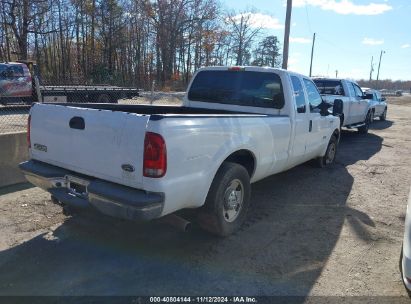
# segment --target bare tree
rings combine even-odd
[[[237,14],[235,13],[231,13],[227,15],[226,22],[231,28],[231,34],[234,42],[234,50],[236,57],[236,65],[243,65],[246,61],[249,56],[251,47],[254,40],[261,31],[261,26],[257,26],[252,22],[253,20],[251,19],[253,15],[252,13],[243,13],[245,12]]]

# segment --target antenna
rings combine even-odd
[[[287,69],[288,63],[289,40],[290,30],[291,13],[292,7],[292,0],[287,0],[286,18],[285,23],[284,43],[283,48],[283,58],[282,67],[283,69]]]
[[[315,39],[316,33],[314,33],[313,36],[312,48],[311,53],[311,59],[310,64],[309,77],[311,77],[312,73],[312,69],[313,57],[314,49]]]

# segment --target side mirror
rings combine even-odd
[[[382,101],[386,101],[386,97],[382,97],[381,100]]]
[[[284,107],[285,103],[284,96],[282,92],[280,93],[274,94],[272,98],[273,102],[273,107],[276,109],[282,109]]]
[[[373,99],[373,95],[371,94],[364,94],[363,97],[364,99],[371,100]]]
[[[340,99],[336,99],[334,100],[333,109],[333,113],[331,113],[335,116],[339,116],[343,114],[343,101]]]
[[[318,109],[320,109],[320,114],[321,116],[325,116],[330,115],[330,114],[328,110],[328,109],[332,107],[332,105],[328,103],[323,100],[318,106]]]
[[[306,106],[305,105],[297,107],[297,113],[305,113],[306,111]]]

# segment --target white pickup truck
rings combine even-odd
[[[196,72],[184,98],[184,106],[154,106],[98,104],[72,104],[68,105],[34,104],[30,111],[27,135],[31,160],[20,164],[20,168],[30,182],[50,192],[55,200],[63,204],[80,208],[94,208],[104,214],[119,218],[135,220],[149,220],[161,217],[186,208],[198,208],[198,222],[204,229],[221,236],[226,236],[238,229],[245,219],[250,202],[250,184],[271,175],[288,169],[315,158],[320,166],[326,166],[334,162],[340,135],[340,117],[329,114],[329,105],[324,103],[314,83],[307,77],[280,69],[252,67],[209,67]],[[336,103],[333,108],[339,114]]]
[[[366,96],[356,82],[346,79],[320,78],[313,78],[313,80],[317,86],[324,100],[331,104],[338,99],[343,101],[343,113],[341,117],[341,126],[349,128],[357,128],[359,133],[367,133],[371,122],[372,122],[372,114],[369,103]]]

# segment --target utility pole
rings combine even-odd
[[[373,80],[372,79],[372,74],[374,70],[373,65],[373,57],[372,55],[371,63],[370,74],[369,81]]]
[[[292,4],[292,0],[287,0],[286,18],[285,23],[284,43],[283,44],[283,58],[282,67],[283,69],[287,69],[288,63],[289,41],[290,29],[291,16]]]
[[[378,82],[379,78],[380,66],[381,64],[382,54],[386,52],[382,50],[381,51],[379,61],[378,69],[377,73],[377,77],[376,79]]]
[[[310,68],[309,73],[309,77],[313,76],[312,75],[312,67],[313,59],[314,49],[315,39],[316,33],[314,33],[313,36],[312,46],[311,55]]]

